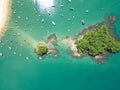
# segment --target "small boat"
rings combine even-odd
[[[0,53],[0,56],[3,56],[3,53]]]
[[[69,8],[71,9],[69,10],[74,11],[74,8],[72,7]]]
[[[85,25],[85,20],[81,20],[81,24],[84,25]]]
[[[68,1],[70,4],[72,0],[68,0]]]
[[[85,13],[88,13],[89,11],[90,10],[85,10]]]
[[[53,26],[56,26],[56,23],[53,21],[51,22]]]

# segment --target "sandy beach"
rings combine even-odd
[[[5,32],[10,18],[11,14],[11,10],[12,0],[0,0],[0,39],[4,34]]]

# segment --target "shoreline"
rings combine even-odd
[[[57,52],[59,52],[55,50],[54,46],[58,45],[58,41],[60,44],[63,44],[69,48],[71,56],[78,58],[82,58],[84,56],[89,56],[98,63],[105,63],[105,61],[106,57],[111,53],[109,52],[108,54],[108,51],[106,51],[101,54],[96,55],[94,56],[87,54],[89,53],[82,54],[84,53],[78,53],[77,45],[75,44],[76,40],[84,39],[82,38],[87,34],[100,28],[100,27],[105,25],[108,29],[108,31],[111,37],[114,38],[116,37],[114,36],[118,37],[114,34],[115,35],[112,35],[114,30],[114,25],[117,20],[117,17],[115,16],[110,16],[110,18],[108,18],[104,21],[88,27],[89,28],[83,29],[82,33],[78,34],[77,36],[73,38],[67,37],[67,36],[63,38],[59,41],[57,40],[57,36],[54,34],[50,35],[47,40],[40,44],[44,45],[42,46],[47,46],[48,48],[48,53],[46,54],[55,53],[54,55],[55,57],[58,56]],[[115,41],[119,41],[117,40],[115,39]],[[39,58],[42,59],[42,57]]]
[[[71,55],[74,57],[78,58],[82,58],[82,57],[87,55],[88,57],[89,55],[88,56],[86,52],[86,54],[80,53],[77,52],[77,50],[76,46],[75,41],[78,40],[82,39],[85,35],[94,30],[97,28],[98,28],[103,25],[105,25],[109,28],[108,32],[110,33],[111,37],[115,38],[115,41],[119,41],[117,38],[116,40],[117,36],[113,33],[114,31],[114,26],[115,28],[114,24],[117,20],[117,17],[115,16],[108,16],[108,18],[104,21],[96,24],[88,27],[89,28],[83,29],[83,32],[79,34],[74,38],[65,38],[62,40],[63,42],[64,43],[68,46],[71,52]],[[105,60],[104,59],[109,55],[106,51],[104,54],[97,55],[94,57],[91,56],[93,59],[99,63],[105,63]]]
[[[57,37],[55,34],[52,34],[48,36],[47,40],[43,41],[44,42],[39,42],[34,50],[34,51],[37,55],[36,51],[39,46],[44,46],[48,48],[48,50],[46,54],[44,55],[38,55],[38,58],[41,60],[42,59],[47,55],[52,54],[54,58],[57,58],[58,56],[58,52],[57,48],[54,47],[56,47],[58,42]]]
[[[5,8],[5,11],[3,16],[1,16],[1,20],[2,22],[0,28],[0,39],[3,37],[7,29],[9,21],[10,21],[12,10],[11,5],[12,7],[12,0],[6,0],[8,1],[4,1],[4,4],[0,6],[0,7]],[[0,2],[2,2],[1,0]],[[2,11],[1,13],[3,13]],[[2,18],[3,18],[3,19],[2,20]]]

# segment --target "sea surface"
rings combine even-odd
[[[35,44],[41,41],[46,40],[48,36],[55,33],[59,41],[64,37],[68,36],[72,38],[76,36],[83,31],[83,29],[87,28],[92,25],[105,21],[105,18],[109,15],[115,15],[119,18],[115,25],[114,31],[116,35],[120,38],[120,0],[72,0],[70,3],[66,0],[37,0],[40,2],[33,2],[36,0],[13,0],[12,7],[12,16],[8,27],[4,37],[1,39],[0,46],[0,51],[3,55],[0,59],[0,90],[120,90],[120,53],[113,54],[108,56],[105,64],[97,64],[92,58],[88,56],[81,58],[76,58],[71,56],[68,47],[63,44],[59,42],[60,44],[58,48],[59,50],[59,57],[55,58],[51,55],[49,55],[43,60],[39,60],[37,55],[34,52]],[[85,20],[86,24],[81,26],[81,20]],[[56,26],[52,25],[52,21],[55,22]]]

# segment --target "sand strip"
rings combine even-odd
[[[12,8],[11,10],[12,2],[12,0],[0,0],[0,38],[3,36],[5,32],[8,25],[9,19],[10,21],[11,12]]]

